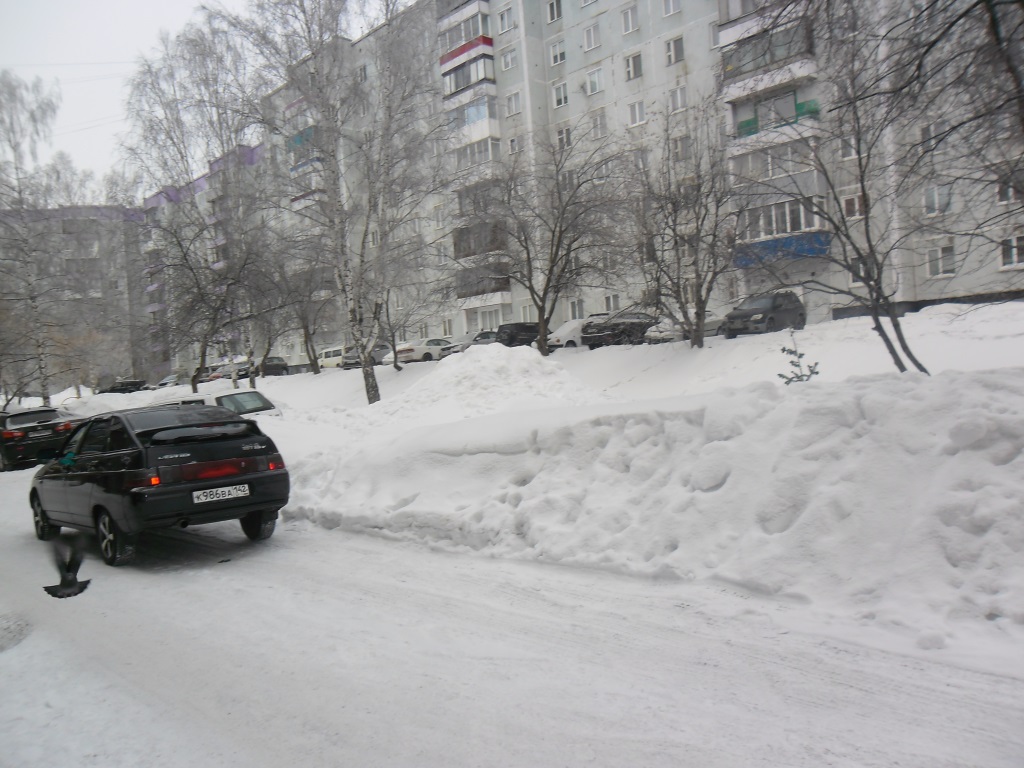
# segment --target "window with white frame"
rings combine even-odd
[[[850,283],[854,285],[863,284],[867,273],[867,262],[862,256],[855,256],[851,258],[850,269]]]
[[[643,72],[641,55],[639,52],[626,56],[625,60],[626,70],[626,80],[632,80],[641,77]]]
[[[528,304],[521,306],[521,322],[536,322],[537,312],[536,307],[532,304]]]
[[[598,24],[594,24],[583,29],[583,46],[585,51],[592,50],[600,45],[600,28]]]
[[[592,175],[593,182],[603,183],[611,178],[612,166],[611,160],[605,160],[595,165]]]
[[[442,329],[441,335],[445,337],[449,337],[453,335],[453,321],[450,319],[443,319],[441,325]]]
[[[552,66],[555,66],[565,62],[566,58],[565,40],[558,40],[550,46],[550,61]]]
[[[420,338],[427,338],[429,333],[428,323],[422,323],[418,326],[417,330]]]
[[[936,246],[928,249],[927,254],[928,270],[929,276],[936,277],[954,274],[956,270],[954,245],[950,244]]]
[[[557,108],[564,106],[568,104],[568,88],[567,83],[563,82],[553,86],[553,97],[554,107]]]
[[[479,314],[480,320],[480,330],[495,330],[501,324],[501,314],[500,309],[494,309],[492,310],[481,310]]]
[[[569,301],[571,319],[582,319],[586,317],[584,310],[584,303],[582,299]]]
[[[671,15],[681,12],[682,0],[663,0],[663,13],[665,17]]]
[[[929,150],[936,149],[945,139],[949,132],[950,126],[947,120],[938,120],[931,123],[920,126],[921,145],[923,150]]]
[[[620,294],[613,294],[604,296],[605,310],[608,312],[616,311],[620,309]]]
[[[508,140],[509,154],[515,154],[522,151],[522,145],[521,141],[519,137],[510,137]]]
[[[569,127],[564,127],[556,129],[556,140],[558,149],[561,150],[568,149],[571,145],[571,131]]]
[[[510,116],[521,113],[521,95],[520,91],[515,91],[515,92],[508,94],[506,98],[506,115]]]
[[[602,68],[596,68],[587,72],[586,91],[588,95],[596,94],[602,90]]]
[[[952,189],[951,185],[938,185],[929,187],[924,190],[924,208],[925,214],[930,216],[937,215],[950,211],[952,200]]]
[[[433,220],[435,229],[443,229],[445,225],[444,208],[441,204],[433,206]]]
[[[1011,267],[1024,266],[1024,234],[1017,234],[1017,235],[1005,238],[1001,242],[1001,267]]]
[[[689,136],[679,136],[670,138],[670,151],[673,162],[681,162],[688,161],[691,156],[691,140]]]
[[[1015,203],[1024,201],[1024,178],[1018,178],[999,181],[997,188],[997,201],[1002,204]]]
[[[850,136],[845,136],[840,139],[840,155],[841,159],[849,159],[857,157],[859,154],[856,137]]]
[[[740,211],[737,220],[737,239],[741,241],[751,241],[796,232],[819,229],[820,225],[813,211],[813,203],[809,197],[799,200],[790,200],[764,206],[753,207]]]
[[[607,121],[606,117],[605,110],[602,108],[591,113],[591,137],[595,139],[600,139],[606,137],[608,133]]]
[[[842,197],[842,208],[844,216],[848,219],[861,218],[865,215],[865,200],[862,192],[857,194],[847,195]]]
[[[636,126],[644,123],[646,119],[645,114],[645,109],[643,100],[639,100],[628,105],[629,123],[630,126]]]
[[[379,234],[377,230],[372,230],[369,235],[370,245],[376,247],[379,243]]]
[[[507,71],[517,66],[518,62],[517,48],[512,48],[501,53],[501,66],[503,71]]]
[[[512,13],[512,8],[507,8],[499,12],[498,17],[498,21],[499,33],[503,33],[509,31],[513,28]]]
[[[666,41],[666,61],[668,66],[682,62],[684,58],[684,52],[683,39],[682,36]]]
[[[636,5],[632,5],[621,12],[623,34],[627,34],[638,29],[638,13]]]
[[[547,17],[549,23],[562,18],[562,9],[561,0],[549,0],[547,7]]]
[[[670,89],[668,99],[670,112],[678,112],[686,107],[686,89],[684,85]]]

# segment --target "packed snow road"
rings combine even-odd
[[[844,642],[806,629],[805,606],[760,596],[715,582],[648,581],[592,571],[430,552],[421,547],[289,522],[269,541],[253,546],[233,523],[147,535],[135,566],[117,569],[103,566],[92,541],[80,576],[94,580],[83,596],[54,601],[40,588],[55,581],[48,545],[35,540],[25,497],[30,470],[0,478],[6,524],[0,532],[0,765],[12,768],[60,765],[145,766],[661,766],[702,768],[768,766],[975,766],[1020,768],[1024,752],[1024,681]]]

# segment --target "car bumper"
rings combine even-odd
[[[125,508],[125,519],[118,522],[127,534],[150,529],[210,523],[240,518],[254,511],[275,511],[287,504],[290,491],[290,479],[286,470],[233,477],[137,489],[130,491],[130,502]],[[243,484],[249,485],[249,495],[244,497],[197,503],[193,499],[193,492]]]
[[[766,332],[766,320],[759,321],[735,321],[731,322],[726,326],[730,334],[756,333],[762,333]]]
[[[25,464],[40,461],[38,457],[39,453],[45,450],[58,450],[66,439],[66,435],[25,440],[14,443],[5,443],[0,447],[5,463],[9,465]]]

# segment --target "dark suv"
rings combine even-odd
[[[0,412],[0,471],[37,462],[39,453],[48,450],[53,450],[61,445],[79,420],[71,420],[55,408],[41,407],[13,413]]]
[[[612,315],[586,322],[581,331],[581,343],[592,349],[605,345],[644,344],[646,331],[660,322],[657,317],[644,312],[633,310],[622,310]]]
[[[527,346],[533,343],[537,338],[539,334],[539,324],[530,322],[519,322],[499,325],[496,334],[495,341],[508,347],[519,346]]]
[[[134,558],[138,533],[150,529],[201,524],[238,519],[246,536],[254,541],[271,537],[280,509],[289,501],[290,477],[273,441],[254,422],[218,405],[166,405],[126,410],[94,416],[78,426],[48,464],[35,474],[29,496],[37,538],[52,540],[63,526],[97,533],[102,559],[109,565],[123,565]]]
[[[749,296],[726,315],[724,323],[727,338],[733,338],[740,333],[769,333],[784,327],[790,327],[801,330],[806,324],[806,313],[803,303],[791,290]]]

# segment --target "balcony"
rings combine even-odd
[[[832,236],[829,232],[816,231],[785,235],[771,239],[754,242],[736,244],[733,261],[738,268],[749,268],[782,260],[792,260],[808,258],[818,258],[826,256],[829,252]]]
[[[496,262],[491,264],[475,266],[460,270],[455,277],[456,298],[465,299],[482,295],[506,293],[511,290],[511,280],[507,275],[508,265],[500,262]]]
[[[756,114],[750,118],[736,122],[736,134],[738,138],[748,137],[770,128],[794,124],[807,119],[818,119],[820,112],[819,102],[815,99],[810,99],[802,102],[795,102],[795,110],[792,116],[775,113],[766,114],[762,116]]]

